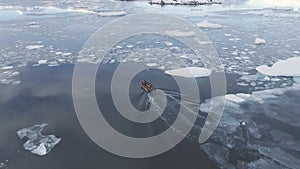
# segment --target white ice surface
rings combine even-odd
[[[182,68],[170,70],[165,71],[165,73],[173,76],[188,77],[188,78],[195,77],[206,77],[211,75],[212,71],[208,69],[199,67],[189,67],[185,68]]]
[[[104,11],[102,12],[98,12],[98,16],[105,17],[119,16],[123,16],[127,14],[126,13],[125,11]]]

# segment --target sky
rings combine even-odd
[[[249,0],[248,4],[252,6],[269,6],[286,7],[291,7],[300,8],[300,0]]]

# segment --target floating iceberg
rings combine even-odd
[[[206,20],[202,21],[204,22],[200,22],[196,24],[198,27],[203,28],[211,28],[218,29],[223,28],[223,26],[219,24],[213,23],[211,23]]]
[[[256,38],[255,40],[255,44],[258,45],[266,44],[266,40],[265,40],[261,38]]]
[[[300,76],[300,71],[299,67],[300,63],[300,57],[293,57],[286,60],[283,60],[279,61],[272,66],[273,67],[269,67],[266,65],[259,66],[255,69],[259,72],[265,75],[272,76]]]
[[[211,75],[212,71],[208,69],[199,67],[189,67],[185,68],[182,68],[170,70],[165,71],[165,73],[173,76],[187,77],[191,78],[189,77],[206,77]]]
[[[53,135],[47,135],[45,136],[41,134],[42,130],[48,125],[46,124],[42,124],[40,125],[35,125],[31,127],[27,128],[24,128],[17,131],[17,134],[21,140],[22,139],[25,137],[29,138],[28,139],[23,145],[25,149],[31,151],[31,153],[36,154],[40,156],[43,156],[49,153],[61,140],[61,138],[57,138]]]

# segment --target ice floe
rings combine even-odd
[[[29,50],[39,49],[40,48],[45,47],[42,45],[31,45],[24,47]]]
[[[169,70],[165,71],[165,73],[173,76],[188,77],[188,78],[195,77],[206,77],[211,75],[212,71],[208,69],[199,67],[188,67],[186,68],[182,68],[171,70]]]
[[[194,36],[195,34],[195,32],[191,31],[187,31],[173,30],[166,30],[165,33],[170,36],[181,37],[185,37]]]
[[[46,59],[44,60],[39,60],[38,63],[39,65],[46,64],[47,64],[48,60]]]
[[[172,46],[174,44],[172,42],[166,41],[164,42],[166,46]]]
[[[223,28],[223,26],[219,24],[213,23],[208,22],[208,20],[204,20],[204,21],[197,23],[196,25],[201,28],[209,28],[218,29]]]
[[[266,65],[259,66],[255,69],[259,72],[265,75],[272,76],[300,76],[300,67],[299,69],[300,61],[300,57],[293,57],[286,60],[281,60],[277,62],[270,67]]]
[[[21,140],[22,139],[25,137],[28,139],[23,145],[25,149],[29,151],[34,154],[36,154],[40,156],[43,156],[49,153],[61,140],[61,138],[57,138],[53,135],[43,135],[40,133],[44,130],[43,129],[48,125],[44,123],[44,124],[39,125],[35,125],[31,127],[21,129],[17,131],[17,134]]]
[[[101,11],[103,12],[98,12],[98,16],[103,17],[110,17],[125,16],[127,14],[126,11]]]
[[[261,38],[256,38],[255,40],[255,44],[258,45],[266,44],[266,40],[265,40]]]
[[[244,100],[244,99],[233,94],[229,94],[225,96],[226,100],[229,100],[236,103],[240,103],[246,100]]]
[[[157,63],[147,63],[146,65],[150,67],[154,67],[158,66]]]
[[[0,68],[2,69],[0,70],[8,70],[13,68],[13,66],[5,66]]]

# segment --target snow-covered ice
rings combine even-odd
[[[185,68],[182,68],[170,70],[165,71],[165,73],[173,76],[187,77],[189,78],[194,77],[198,78],[196,77],[206,77],[211,75],[212,71],[208,69],[199,67],[189,67]]]
[[[39,125],[35,125],[31,127],[21,129],[17,131],[17,134],[21,140],[22,139],[25,137],[29,139],[23,144],[23,145],[25,149],[30,151],[31,153],[43,156],[49,153],[61,140],[61,138],[57,138],[53,135],[43,135],[40,133],[44,130],[43,129],[48,125],[44,123],[44,124]]]
[[[272,65],[272,67],[270,67],[266,65],[259,66],[255,69],[259,72],[265,75],[272,76],[300,76],[300,67],[299,69],[300,61],[300,57],[293,57],[286,60],[281,60]]]
[[[203,21],[196,24],[196,25],[201,28],[207,28],[218,29],[223,28],[223,26],[219,24],[215,23],[211,23],[207,21],[209,20],[205,20]]]

